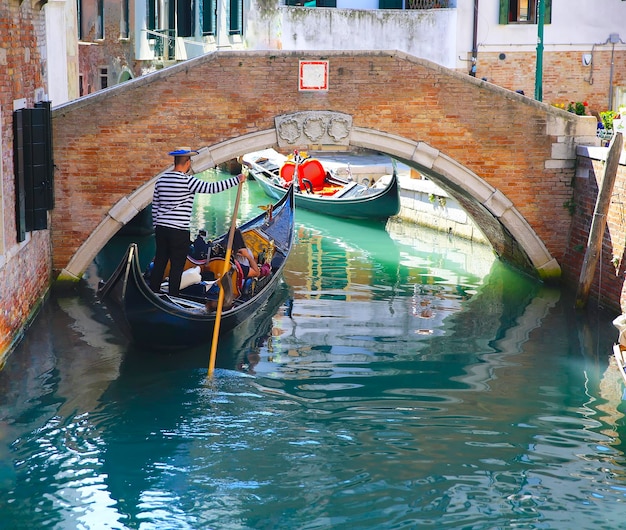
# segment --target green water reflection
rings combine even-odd
[[[248,529],[543,528],[612,529],[621,527],[626,511],[625,432],[621,379],[608,361],[614,333],[610,315],[600,312],[577,314],[567,296],[495,262],[489,249],[402,223],[367,226],[298,212],[298,243],[288,263],[284,284],[263,312],[220,342],[217,376],[207,381],[208,350],[201,348],[173,354],[157,354],[130,346],[94,296],[94,286],[127,243],[120,240],[98,256],[77,296],[52,297],[0,376],[0,504],[6,528],[175,528]],[[195,226],[219,234],[228,224],[234,194],[199,203]],[[249,182],[241,219],[253,216],[267,199]],[[152,252],[150,237],[140,242],[147,260]]]

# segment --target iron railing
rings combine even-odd
[[[407,0],[407,5],[406,9],[422,9],[445,8],[449,8],[449,0]]]
[[[175,58],[175,30],[163,29],[156,29],[152,30],[146,30],[149,39],[155,39],[155,45],[154,50],[155,58],[169,60]]]

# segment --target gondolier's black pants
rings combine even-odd
[[[190,244],[190,230],[182,230],[156,225],[155,230],[156,251],[154,265],[150,279],[150,287],[152,291],[159,292],[161,284],[168,261],[170,262],[169,283],[169,294],[175,296],[179,294],[181,279]]]

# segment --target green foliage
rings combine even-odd
[[[618,114],[614,111],[604,111],[599,113],[604,126],[606,130],[612,130],[613,128],[613,120],[616,116]]]
[[[586,115],[586,108],[589,104],[585,101],[586,102],[571,102],[568,104],[567,111],[581,116]]]

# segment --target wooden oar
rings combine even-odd
[[[239,182],[233,214],[230,227],[223,272],[221,277],[216,313],[208,370],[208,377],[212,377],[215,365],[217,345],[221,321],[221,316],[224,300],[224,289],[222,286],[221,281],[228,281],[227,274],[230,268],[230,259],[232,251],[232,246],[236,227],[237,215],[243,183]]]

